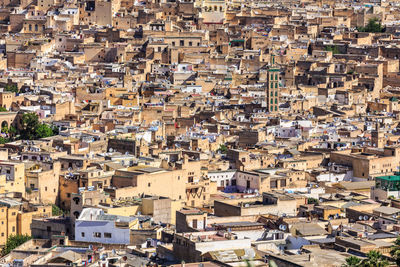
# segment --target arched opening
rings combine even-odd
[[[78,211],[76,211],[73,213],[76,219],[78,219],[80,214]]]
[[[1,132],[4,133],[8,133],[8,123],[7,121],[3,121],[1,124]]]
[[[73,200],[77,206],[79,204],[80,200],[78,197],[74,197]]]

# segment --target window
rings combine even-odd
[[[15,226],[12,227],[12,232],[15,232]]]
[[[151,185],[151,183],[148,183],[148,187],[152,186]]]
[[[71,194],[69,193],[67,193],[67,198],[70,198],[71,196]]]
[[[180,40],[180,46],[184,46],[184,40]]]
[[[104,238],[112,238],[112,234],[110,233],[104,233]]]
[[[93,237],[97,238],[101,238],[101,233],[99,232],[94,232],[93,235]]]
[[[51,227],[49,226],[47,226],[47,232],[51,232]]]
[[[47,187],[45,187],[45,191],[47,191]]]
[[[81,237],[85,237],[85,233],[83,232],[81,232]]]

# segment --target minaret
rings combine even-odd
[[[375,130],[372,130],[371,133],[371,141],[373,146],[379,148],[384,148],[384,133],[380,131],[379,122],[376,122],[375,126]]]
[[[279,83],[280,69],[276,66],[275,61],[275,55],[271,55],[271,58],[270,65],[268,68],[267,74],[266,99],[268,112],[278,112],[279,110]]]

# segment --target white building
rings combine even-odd
[[[103,210],[95,208],[85,208],[75,223],[75,240],[78,241],[92,242],[114,244],[130,244],[130,228],[138,224],[138,219],[134,217],[129,217],[112,215],[104,214]]]
[[[216,182],[217,182],[217,187],[221,187],[226,188],[232,186],[236,189],[236,176],[237,170],[235,169],[228,169],[230,170],[216,171],[209,171],[207,175],[207,176],[211,181]]]

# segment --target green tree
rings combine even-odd
[[[31,236],[27,235],[10,235],[7,240],[5,245],[2,251],[2,255],[4,256],[10,253],[12,250],[21,245],[32,238]]]
[[[53,135],[58,135],[59,133],[59,128],[56,126],[52,126]]]
[[[339,50],[338,46],[334,45],[336,46],[328,46],[326,47],[326,51],[332,51],[332,53],[333,55],[340,54],[340,50]]]
[[[33,113],[24,113],[22,117],[22,123],[21,128],[19,132],[20,132],[21,139],[28,140],[32,140],[36,138],[36,130],[39,124],[39,120],[37,114]]]
[[[314,204],[318,205],[319,204],[319,200],[314,198],[308,198],[307,203],[310,204]]]
[[[4,144],[9,142],[10,140],[6,138],[0,136],[0,144]]]
[[[17,85],[11,84],[12,85],[8,84],[4,87],[4,91],[7,91],[17,93],[19,92]]]
[[[385,267],[389,265],[389,262],[385,259],[383,257],[381,253],[377,251],[373,250],[372,250],[367,254],[367,258],[363,260],[362,259],[361,266],[364,267]]]
[[[9,129],[9,136],[13,137],[16,136],[17,132],[17,129],[13,126],[11,125]]]
[[[394,246],[392,246],[390,253],[392,257],[393,257],[396,262],[397,266],[400,266],[400,237],[397,237],[397,238],[394,243]]]
[[[43,138],[53,136],[53,132],[52,128],[45,124],[41,124],[37,126],[35,131],[36,137],[37,138]]]
[[[6,134],[9,132],[9,128],[7,126],[3,126],[1,129],[2,134],[3,133],[7,133]]]
[[[225,145],[221,144],[219,148],[218,147],[218,151],[222,153],[222,154],[226,154],[228,149],[227,148]]]
[[[379,20],[377,18],[373,18],[369,20],[368,24],[364,27],[359,27],[356,29],[360,32],[368,32],[375,33],[384,32],[385,29],[384,28],[381,24]]]
[[[1,107],[0,105],[0,112],[7,112],[8,111],[5,107]]]
[[[18,133],[20,134],[20,138],[26,140],[31,140],[48,137],[53,136],[54,134],[53,128],[46,124],[42,123],[39,122],[38,114],[34,113],[25,113],[22,117],[21,129],[18,129]],[[13,135],[15,135],[13,129]]]
[[[361,262],[361,259],[357,257],[353,256],[349,256],[351,257],[346,258],[346,263],[341,265],[343,266],[341,267],[355,267],[360,266]]]
[[[52,216],[59,216],[63,214],[63,212],[57,205],[53,204],[52,207]]]

